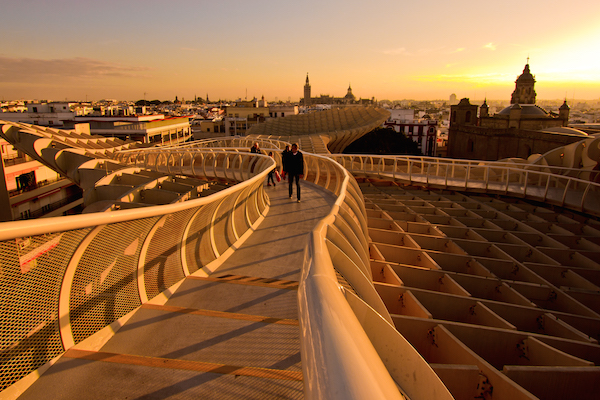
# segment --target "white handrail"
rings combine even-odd
[[[556,205],[590,213],[596,215],[600,215],[600,184],[571,176],[518,167],[518,164],[477,161],[460,161],[445,159],[438,159],[406,156],[378,156],[383,160],[393,160],[394,170],[382,172],[375,168],[369,168],[363,159],[373,159],[373,155],[328,155],[338,161],[353,173],[394,179],[417,185],[438,185],[448,189],[465,190],[484,190],[491,192],[523,196],[539,201],[550,202]],[[421,163],[421,173],[414,173],[413,166],[417,163]],[[401,172],[403,167],[397,164],[401,159],[408,167],[406,173]],[[429,168],[430,164],[435,164],[437,168]],[[535,182],[546,182],[545,185],[539,185]],[[424,168],[426,161],[428,167]]]
[[[0,223],[0,241],[31,236],[41,235],[63,231],[72,230],[101,225],[128,221],[164,215],[202,206],[230,195],[241,188],[233,186],[217,192],[208,196],[177,203],[132,209],[114,211],[102,213],[93,213],[67,216],[44,218],[33,220],[25,220]],[[257,174],[245,181],[243,186],[249,186],[264,180],[269,172],[276,165],[274,160],[269,161],[269,157],[258,155],[266,160],[257,167]],[[221,152],[218,154],[239,154],[234,152]],[[201,155],[202,151],[196,151],[197,155]],[[158,150],[157,154],[165,152]]]
[[[523,169],[544,172],[567,174],[573,175],[586,174],[594,171],[577,168],[572,168],[550,165],[523,163],[504,161],[494,161],[478,160],[460,159],[422,156],[400,155],[387,155],[374,157],[384,157],[387,159],[393,159],[408,162],[421,162],[431,164],[451,164],[455,166],[465,166],[469,165],[476,166],[489,165],[493,167],[499,167],[503,166],[516,169]],[[342,154],[331,154],[332,157],[341,156],[353,156],[361,158],[371,157],[373,155],[363,154],[354,154],[350,155]]]
[[[362,260],[368,265],[356,265],[348,259],[336,266],[329,249],[341,250],[338,246],[330,247],[333,242],[340,240],[338,225],[349,223],[352,234],[362,239],[363,246],[367,246],[366,216],[362,196],[356,182],[346,169],[336,163],[332,168],[343,180],[337,199],[329,214],[317,224],[309,236],[299,288],[299,315],[301,330],[301,349],[305,397],[309,399],[341,398],[348,399],[400,399],[405,394],[413,398],[452,399],[451,395],[432,369],[394,327],[389,314],[373,287],[371,279],[356,270],[370,270],[369,259]],[[337,279],[336,270],[345,278],[353,289],[357,291],[357,297],[342,287]],[[389,351],[401,353],[412,360],[410,364],[400,364],[397,358],[387,356]],[[357,219],[343,219],[341,212],[345,208],[351,208]],[[360,211],[355,208],[358,204],[353,196],[360,196]],[[311,155],[310,159],[322,156]]]

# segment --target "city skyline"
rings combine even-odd
[[[60,0],[54,2],[30,1],[5,3],[0,18],[0,32],[5,39],[0,54],[0,99],[41,98],[78,100],[116,98],[128,100],[208,97],[212,100],[262,97],[268,100],[296,101],[303,96],[303,86],[308,71],[313,95],[344,96],[349,83],[356,98],[397,99],[447,99],[452,92],[459,98],[510,99],[515,80],[528,60],[536,80],[537,99],[600,99],[600,55],[595,49],[600,39],[600,27],[595,23],[600,15],[600,4],[590,1],[574,0],[565,8],[563,2],[545,1],[522,2],[507,0],[501,6],[473,1],[402,4],[396,1],[376,0],[369,3],[354,1],[309,1],[301,3],[286,1],[239,2],[231,0],[209,3],[181,0],[168,3],[155,1],[103,2]]]

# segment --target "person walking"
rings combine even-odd
[[[286,145],[285,148],[282,153],[282,179],[286,180],[287,170],[287,160],[290,154],[291,154],[290,147],[289,145]]]
[[[250,149],[250,153],[261,154],[258,142],[255,142],[251,148]],[[254,171],[255,166],[258,160],[258,157],[252,157],[251,160],[251,165],[250,172],[253,173]]]
[[[273,186],[276,186],[274,178],[274,175],[276,171],[276,167],[275,167],[268,173],[268,177],[267,182],[268,182],[267,186],[271,186],[271,181],[273,184]],[[273,152],[269,152],[269,157],[273,158]]]
[[[303,155],[298,149],[298,145],[294,143],[288,156],[286,163],[287,173],[289,177],[289,195],[290,199],[292,198],[293,188],[293,184],[294,178],[296,182],[297,202],[301,202],[301,192],[300,179],[302,179],[304,175],[304,168]]]

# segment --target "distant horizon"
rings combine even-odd
[[[54,102],[59,103],[63,102],[76,103],[87,103],[105,101],[130,102],[136,102],[145,100],[149,102],[155,101],[159,101],[163,102],[168,101],[174,102],[176,98],[168,99],[153,98],[151,99],[122,99],[111,97],[96,99],[81,100],[75,99],[58,99],[37,97],[35,98],[24,98],[2,99],[0,102],[14,102],[18,101],[29,102]],[[536,103],[541,102],[562,102],[566,100],[567,104],[585,102],[600,102],[600,98],[577,98],[573,99],[567,98],[542,98],[536,97]],[[423,102],[449,102],[449,95],[446,99],[440,98],[418,99],[413,98],[393,99],[374,99],[378,102],[402,102],[406,101]],[[482,98],[475,98],[465,97],[471,102],[505,102],[510,103],[510,96],[506,99]],[[243,99],[222,99],[212,100],[209,95],[209,103],[215,103],[219,101],[225,102],[250,101],[255,98]],[[266,98],[267,103],[288,102],[288,100],[279,99],[270,100]],[[177,96],[179,101],[193,101],[193,100]],[[300,102],[301,98],[296,100],[290,100],[291,104]],[[206,98],[198,96],[202,101],[206,102]],[[457,97],[458,102],[464,97]],[[259,97],[254,97],[258,100],[262,99]]]

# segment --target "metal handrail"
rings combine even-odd
[[[328,155],[333,159],[339,162],[352,173],[393,179],[413,185],[436,186],[456,190],[469,190],[490,192],[524,197],[600,216],[600,184],[595,182],[566,175],[516,167],[514,164],[492,162],[455,160],[405,156],[401,157],[389,156],[355,155]],[[377,169],[376,165],[384,165]]]
[[[0,354],[5,361],[0,366],[0,390],[4,390],[28,374],[50,362],[68,349],[129,313],[192,273],[206,275],[246,239],[262,220],[270,205],[262,187],[266,176],[276,163],[268,157],[260,155],[254,173],[249,172],[249,159],[257,155],[211,151],[204,154],[220,154],[219,162],[226,163],[230,156],[242,160],[235,166],[246,179],[206,197],[172,204],[108,212],[0,223],[0,258],[2,262],[2,279],[0,285],[6,303],[1,312],[3,339]],[[202,158],[203,152],[198,151],[196,161],[211,162],[210,168],[202,168],[206,175],[223,168],[212,159]],[[163,272],[157,273],[167,258],[172,266]]]
[[[130,221],[138,219],[160,216],[202,206],[229,196],[240,189],[237,185],[225,189],[209,196],[176,203],[157,206],[115,211],[108,213],[95,213],[46,218],[35,220],[5,222],[0,224],[0,241],[77,229],[113,223]],[[269,157],[259,156],[263,161],[257,165],[256,174],[245,181],[243,187],[262,183],[268,173],[275,165],[274,161],[269,161]],[[241,153],[229,152],[216,152],[209,151],[208,154],[235,154],[236,156]],[[211,175],[211,169],[204,168],[205,176],[217,178]],[[143,168],[153,169],[146,163]],[[197,156],[204,153],[196,151]],[[161,155],[166,152],[158,150]],[[245,158],[252,157],[246,154]]]
[[[250,148],[255,143],[259,143],[259,147],[264,148],[270,148],[283,149],[287,145],[291,145],[291,143],[279,139],[263,138],[259,138],[252,136],[228,136],[215,138],[203,139],[176,146],[179,147],[193,148],[220,147]]]
[[[457,166],[475,166],[488,165],[496,167],[504,166],[509,168],[522,169],[544,172],[567,174],[574,177],[580,174],[587,174],[597,172],[587,169],[575,168],[571,168],[554,165],[534,164],[526,162],[521,163],[517,162],[501,161],[474,160],[424,156],[402,155],[395,155],[375,156],[367,154],[332,154],[332,156],[362,157],[366,158],[371,157],[390,159],[413,163],[420,162],[430,164],[451,164]]]
[[[117,153],[116,158],[136,165],[176,174],[189,172],[189,168],[199,161],[202,175],[220,177],[228,169],[237,171],[227,178],[244,177],[244,181],[207,197],[174,204],[136,209],[0,224],[0,244],[18,250],[22,243],[35,243],[17,254],[15,269],[44,268],[44,257],[57,258],[65,252],[65,246],[70,246],[68,261],[61,273],[65,280],[57,281],[61,298],[51,301],[60,305],[56,315],[44,321],[45,326],[53,327],[60,335],[61,347],[55,353],[44,351],[45,357],[32,367],[39,366],[92,334],[104,325],[88,328],[77,324],[91,304],[105,304],[107,291],[119,290],[119,296],[132,296],[134,305],[115,313],[114,320],[133,310],[157,293],[150,291],[152,276],[145,273],[152,256],[148,252],[154,240],[158,240],[162,227],[171,219],[183,218],[183,237],[176,236],[173,246],[180,247],[181,270],[175,276],[182,277],[190,273],[208,273],[211,267],[204,262],[192,269],[188,241],[199,231],[208,230],[211,246],[205,258],[215,261],[229,251],[223,244],[219,245],[214,232],[221,223],[233,224],[231,228],[221,227],[220,233],[234,232],[235,236],[224,242],[235,243],[250,229],[258,219],[240,221],[239,217],[230,218],[231,222],[222,222],[216,211],[237,208],[231,206],[242,201],[246,210],[242,219],[265,212],[267,206],[262,189],[265,176],[276,163],[268,157],[245,152],[170,150]],[[300,317],[302,335],[301,339],[307,398],[320,398],[333,390],[351,391],[354,398],[371,398],[374,392],[390,398],[400,398],[400,393],[394,381],[405,384],[407,393],[416,390],[397,373],[390,374],[388,370],[403,371],[382,362],[382,340],[372,331],[388,332],[384,342],[403,343],[399,333],[393,328],[389,314],[373,287],[368,256],[366,213],[361,193],[355,181],[346,170],[329,158],[305,153],[305,175],[307,180],[334,193],[337,199],[333,209],[311,234],[300,286]],[[100,284],[89,289],[91,297],[71,288],[81,285],[81,276],[106,276],[98,280],[102,282],[119,258],[129,254],[137,257],[126,265],[116,265],[125,277],[137,268],[138,286],[133,294],[117,282],[105,288]],[[93,253],[93,248],[112,236],[115,229],[128,233],[119,240],[129,243],[108,270],[97,267],[110,263],[103,254]],[[39,321],[32,317],[31,328],[13,327],[25,338],[39,338]],[[321,324],[324,310],[339,317],[341,324]],[[357,293],[350,293],[337,282],[336,270]],[[354,356],[364,358],[368,362],[352,362],[355,367],[349,372],[345,366]],[[249,161],[257,156],[256,175],[249,174]],[[436,375],[421,358],[421,373]],[[196,221],[205,213],[204,219],[209,225],[197,225]],[[79,236],[78,240],[70,244],[66,237]],[[91,257],[95,263],[86,266],[84,260]],[[357,307],[362,309],[358,318],[354,311]],[[31,351],[28,347],[17,346],[20,350]],[[438,394],[443,388],[438,378]],[[27,283],[27,279],[21,279],[19,284]],[[372,321],[363,320],[366,314]],[[336,377],[333,381],[327,377],[332,375]],[[15,292],[29,293],[22,289]],[[33,295],[31,301],[39,300]]]
[[[366,216],[362,195],[355,179],[339,164],[329,162],[328,166],[342,183],[336,193],[337,199],[329,214],[317,224],[310,234],[306,249],[298,294],[302,362],[305,397],[309,399],[338,398],[367,399],[377,398],[400,399],[405,395],[411,398],[452,399],[451,395],[439,378],[427,363],[397,331],[385,306],[373,286],[368,251]],[[353,290],[346,289],[338,282],[337,274],[341,274]],[[390,353],[401,354],[403,358],[411,363],[399,362],[402,357],[389,357]],[[310,159],[325,160],[324,156],[311,155]]]

